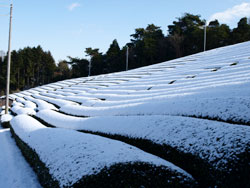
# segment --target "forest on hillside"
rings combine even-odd
[[[11,91],[15,91],[22,90],[56,81],[72,78],[89,76],[89,69],[91,75],[95,75],[123,71],[126,69],[126,55],[127,47],[129,47],[129,69],[131,69],[154,64],[196,53],[203,51],[204,32],[203,28],[206,20],[202,20],[200,15],[195,15],[187,13],[168,26],[168,34],[164,36],[163,31],[160,27],[150,23],[146,28],[137,28],[131,36],[131,41],[121,48],[116,39],[112,41],[109,48],[106,53],[100,52],[98,48],[86,48],[85,52],[89,58],[78,58],[69,56],[67,60],[62,60],[57,65],[50,51],[44,51],[41,46],[33,47],[26,47],[22,49],[12,51],[11,68]],[[245,17],[240,19],[236,28],[230,29],[228,25],[219,23],[218,20],[211,21],[207,27],[207,39],[206,48],[207,50],[238,43],[250,40],[250,20]],[[0,59],[0,95],[4,95],[6,75],[7,57]],[[91,69],[88,68],[91,63]]]

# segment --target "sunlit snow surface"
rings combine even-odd
[[[249,128],[250,122],[250,42],[246,42],[205,52],[150,66],[123,72],[67,80],[41,86],[11,95],[15,101],[11,109],[17,115],[23,114],[34,115],[51,125],[56,127],[79,130],[86,130],[111,134],[117,134],[130,137],[147,139],[159,144],[165,144],[175,147],[184,152],[191,153],[210,162],[217,168],[221,168],[238,153],[243,152],[246,145],[250,143],[250,132]],[[24,125],[26,121],[23,117],[20,124]]]
[[[187,173],[174,165],[156,156],[146,153],[139,149],[122,142],[117,141],[94,135],[81,133],[76,131],[72,131],[64,129],[58,129],[48,128],[44,126],[36,120],[29,116],[25,115],[19,115],[11,120],[11,124],[16,134],[38,154],[41,161],[45,164],[53,178],[59,181],[60,187],[69,186],[75,183],[84,176],[96,174],[102,170],[105,166],[108,167],[118,163],[137,162],[141,162],[153,164],[157,166],[164,166],[172,171],[175,171],[187,177],[192,177]]]
[[[150,140],[158,144],[165,144],[186,153],[191,153],[210,162],[217,168],[223,168],[227,162],[234,159],[237,154],[244,152],[247,147],[250,143],[250,126],[233,125],[226,123],[201,119],[176,116],[155,115],[149,116],[114,116],[84,118],[67,116],[51,110],[43,110],[38,113],[37,116],[51,125],[64,128],[68,128],[78,130],[83,130],[116,135],[116,134],[133,138],[140,138]]]
[[[38,182],[37,177],[23,157],[21,152],[17,147],[15,144],[15,141],[11,138],[11,134],[9,129],[4,129],[0,128],[0,173],[1,171],[0,180],[0,187],[3,188],[39,188],[41,187]]]
[[[68,80],[46,85],[15,94],[10,95],[25,106],[29,110],[25,110],[20,107],[13,107],[13,111],[17,113],[34,114],[31,109],[38,110],[42,110],[47,108],[54,109],[59,108],[59,110],[67,114],[81,116],[148,115],[177,115],[207,117],[227,121],[231,121],[243,123],[250,123],[250,102],[249,98],[250,94],[250,43],[249,42],[222,48],[162,63],[125,72]],[[38,107],[33,107],[35,102]]]

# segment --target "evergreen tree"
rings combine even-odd
[[[178,21],[174,21],[173,24],[168,26],[169,35],[170,39],[172,37],[171,41],[173,45],[176,50],[176,54],[180,55],[178,56],[183,56],[188,55],[199,52],[203,50],[203,30],[199,28],[203,25],[204,27],[205,21],[200,19],[200,15],[194,15],[187,13],[185,13],[183,17],[179,18],[178,17]],[[173,44],[176,42],[178,44]]]
[[[45,74],[46,79],[46,83],[51,83],[49,82],[53,81],[53,79],[54,73],[56,69],[56,65],[53,57],[52,56],[50,51],[46,52],[45,52],[43,56],[43,59],[45,63],[44,64],[46,73]]]
[[[72,78],[83,77],[89,76],[88,75],[88,71],[89,61],[86,59],[73,58],[69,56],[70,61],[67,61],[68,64],[71,65],[71,72]]]
[[[210,22],[207,28],[207,50],[212,49],[228,45],[230,44],[230,38],[231,32],[229,26],[225,25],[227,24],[222,24],[222,25],[217,21],[219,20],[215,20]]]
[[[106,54],[106,62],[104,68],[104,72],[107,73],[116,72],[122,70],[123,67],[121,57],[121,51],[118,43],[116,39],[115,39],[110,46]]]
[[[86,48],[85,53],[90,57],[91,67],[91,74],[89,75],[96,75],[103,74],[104,66],[104,59],[102,53],[99,52],[99,49]]]
[[[166,56],[166,41],[162,31],[159,26],[155,26],[154,24],[150,24],[145,28],[147,29],[141,28],[135,29],[135,34],[130,35],[133,37],[130,44],[128,44],[132,50],[131,51],[132,56],[131,67],[134,68],[142,66],[154,64],[154,63],[158,63],[166,59],[165,54]]]
[[[233,28],[232,37],[232,42],[233,44],[241,42],[248,41],[250,40],[250,24],[248,22],[247,18],[245,17],[241,19],[238,23],[238,27],[234,29]]]
[[[34,87],[38,85],[48,83],[53,81],[54,73],[56,67],[55,62],[50,52],[45,52],[40,46],[31,48],[29,47],[16,51],[12,51],[11,56],[12,54],[11,63],[10,88],[12,91],[22,89],[20,90],[31,88],[29,87]],[[1,72],[0,80],[1,86],[0,84],[0,89],[4,91],[5,85],[6,75],[7,57],[6,55],[4,62],[1,62],[0,67],[0,74]]]
[[[55,77],[54,80],[56,81],[63,80],[67,79],[71,77],[71,72],[69,68],[68,63],[67,61],[63,60],[64,61],[60,61],[57,66],[56,69],[55,73]]]

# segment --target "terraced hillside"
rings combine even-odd
[[[110,187],[206,187],[250,187],[250,41],[193,55],[154,65],[124,72],[81,78],[66,80],[38,87],[10,95],[14,102],[10,110],[15,117],[10,121],[12,133],[23,154],[36,172],[40,181],[43,186],[61,187],[65,186]],[[13,117],[3,115],[2,120]]]

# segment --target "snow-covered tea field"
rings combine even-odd
[[[42,186],[55,187],[73,186],[100,187],[203,187],[250,187],[250,41],[201,53],[154,65],[123,72],[66,80],[34,88],[10,95],[14,102],[10,109],[12,115],[2,115],[2,124],[9,126],[6,122],[11,119],[10,124],[11,132],[23,154],[36,173]]]

